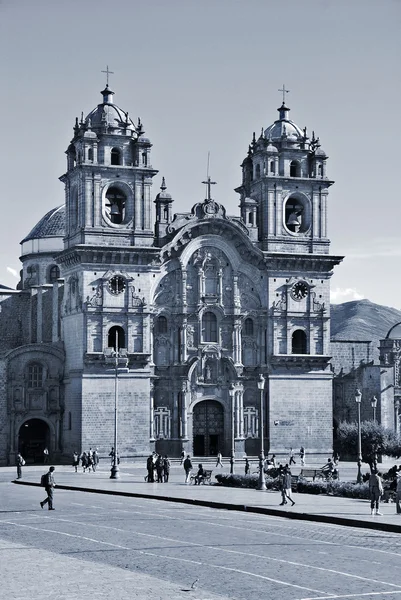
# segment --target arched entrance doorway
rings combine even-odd
[[[193,415],[193,452],[195,456],[209,456],[216,455],[219,451],[223,452],[224,446],[224,414],[222,405],[218,402],[213,400],[209,400],[198,403],[194,408]]]
[[[30,419],[21,425],[18,437],[18,448],[27,463],[43,463],[43,451],[45,447],[50,448],[50,432],[49,427],[46,422],[40,419]]]

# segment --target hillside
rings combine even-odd
[[[372,303],[368,299],[361,300],[331,305],[331,340],[356,340],[363,341],[370,340],[374,341],[377,347],[379,340],[385,338],[390,328],[401,321],[401,311],[396,309]]]

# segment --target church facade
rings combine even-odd
[[[332,400],[333,374],[330,365],[330,279],[334,268],[343,258],[331,255],[327,224],[328,191],[332,183],[326,172],[327,157],[316,137],[295,125],[283,100],[275,122],[253,138],[242,166],[239,215],[230,215],[214,197],[213,182],[207,177],[205,199],[194,203],[189,213],[173,214],[173,200],[163,181],[156,197],[151,188],[158,171],[152,166],[150,142],[139,119],[136,123],[112,101],[114,93],[106,85],[100,105],[75,124],[73,138],[67,149],[67,169],[60,179],[65,188],[65,204],[47,213],[21,243],[22,278],[17,290],[0,289],[1,312],[0,399],[0,462],[12,464],[19,449],[34,462],[47,445],[54,460],[68,461],[74,452],[97,446],[105,456],[113,444],[115,405],[118,401],[118,448],[122,457],[145,456],[153,449],[176,457],[183,451],[199,456],[259,453],[262,424],[266,451],[280,453],[305,445],[310,453],[326,455],[332,448],[333,406]]]

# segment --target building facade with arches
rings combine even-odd
[[[262,410],[266,449],[277,454],[302,445],[313,453],[326,455],[332,448],[332,372],[330,366],[330,277],[343,257],[331,256],[327,222],[328,191],[333,182],[326,175],[327,157],[314,133],[310,136],[289,118],[289,108],[283,103],[276,121],[253,138],[242,166],[239,215],[228,215],[223,204],[212,198],[212,181],[207,177],[205,199],[194,202],[190,212],[173,215],[173,202],[163,178],[159,194],[152,196],[152,182],[157,173],[151,162],[151,143],[140,120],[136,123],[113,102],[114,93],[106,85],[99,105],[74,125],[74,135],[67,149],[67,170],[60,178],[65,188],[65,204],[47,213],[22,242],[22,276],[18,289],[1,291],[0,329],[5,333],[8,315],[13,315],[12,333],[4,338],[1,357],[0,420],[0,461],[12,463],[19,448],[35,460],[36,445],[48,445],[55,459],[69,460],[73,452],[96,446],[106,455],[113,443],[114,403],[116,372],[110,361],[117,349],[126,362],[118,374],[119,449],[122,456],[145,456],[153,449],[176,457],[183,451],[199,455],[230,454],[233,445],[237,456],[259,453]],[[257,386],[262,374],[265,382],[263,390]]]

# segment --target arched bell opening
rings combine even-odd
[[[125,332],[123,328],[119,326],[114,326],[109,329],[108,335],[108,347],[115,350],[119,350],[126,347],[125,342]]]
[[[24,422],[21,426],[18,433],[18,451],[21,453],[27,464],[39,464],[43,463],[43,450],[47,447],[50,452],[50,461],[52,452],[50,429],[46,422],[41,419],[35,418]]]

